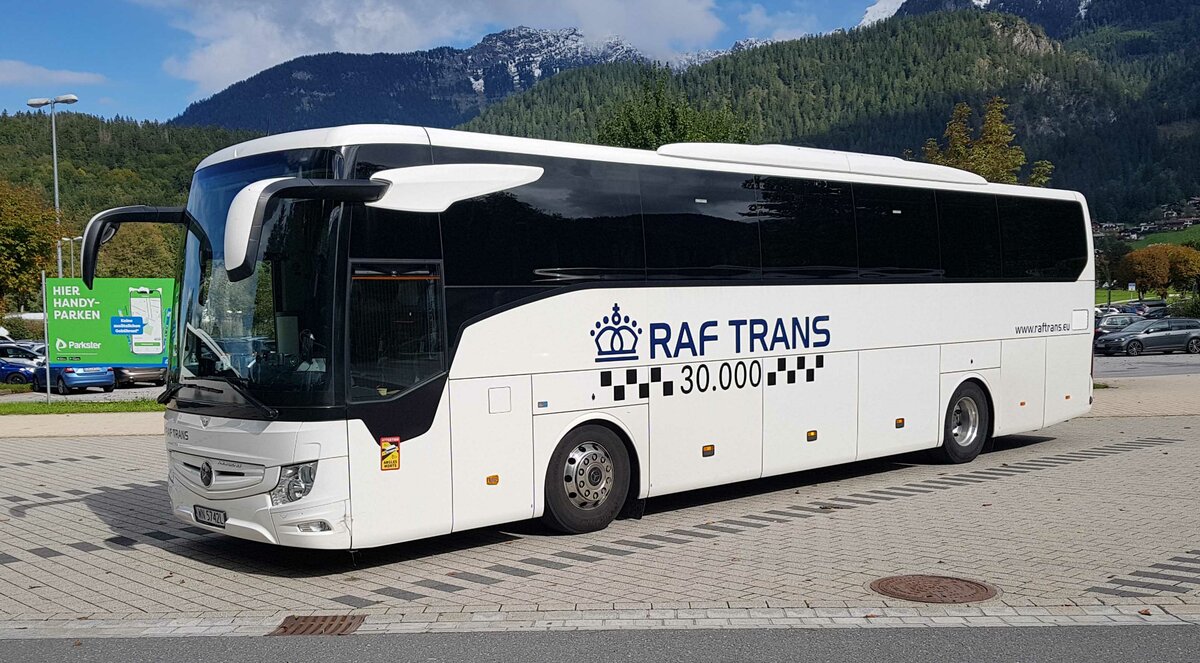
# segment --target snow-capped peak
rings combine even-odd
[[[905,0],[877,0],[874,4],[867,8],[861,21],[858,27],[865,27],[894,16],[903,4]]]

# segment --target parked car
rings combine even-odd
[[[115,385],[113,367],[64,367],[52,365],[50,372],[51,384],[59,395],[67,395],[75,390],[90,387],[101,387],[106,392],[113,392]],[[41,391],[46,389],[46,369],[35,370],[35,389]]]
[[[11,384],[27,384],[34,381],[34,376],[35,368],[22,364],[15,363],[0,359],[0,382]]]
[[[1200,320],[1179,318],[1158,320],[1143,320],[1132,324],[1119,331],[1101,336],[1094,341],[1095,351],[1108,355],[1123,352],[1129,356],[1137,356],[1147,352],[1166,352],[1185,351],[1191,354],[1200,354]]]
[[[1106,334],[1118,331],[1131,324],[1144,319],[1140,316],[1126,313],[1109,315],[1097,321],[1094,332],[1094,339]]]
[[[32,340],[16,340],[15,344],[30,350],[40,355],[45,355],[45,350],[46,344],[40,341]]]
[[[0,360],[10,361],[9,362],[33,367],[37,366],[42,357],[31,350],[20,345],[15,342],[4,342],[0,344]]]
[[[163,367],[113,367],[114,380],[119,387],[132,386],[136,383],[151,383],[156,386],[163,386],[166,382],[167,369]]]

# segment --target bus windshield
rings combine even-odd
[[[188,210],[203,232],[188,232],[175,340],[177,350],[171,374],[180,400],[234,406],[251,406],[272,414],[275,407],[331,405],[334,401],[332,345],[337,224],[334,216],[337,206],[326,201],[285,201],[264,221],[254,275],[236,282],[230,281],[224,265],[224,233],[227,211],[234,196],[245,186],[260,179],[279,177],[333,178],[334,151],[328,150],[298,150],[237,159],[198,170],[189,193]]]

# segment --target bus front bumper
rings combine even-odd
[[[350,509],[348,499],[323,499],[311,494],[295,503],[273,506],[269,494],[260,494],[239,498],[215,500],[198,495],[172,475],[168,477],[168,490],[174,516],[187,524],[215,532],[249,540],[298,548],[344,550],[351,548],[351,536],[349,526]],[[224,514],[224,526],[220,527],[197,519],[198,513],[205,509]]]

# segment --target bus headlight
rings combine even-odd
[[[317,462],[313,462],[287,466],[282,467],[278,484],[271,493],[271,499],[274,506],[291,503],[301,499],[311,491],[315,478]]]

